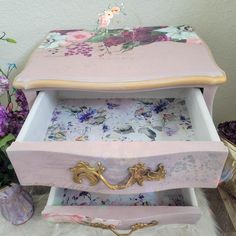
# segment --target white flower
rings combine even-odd
[[[104,12],[104,16],[109,19],[112,19],[114,15],[112,11],[111,10],[107,10]]]
[[[66,41],[67,37],[66,35],[61,35],[60,33],[56,32],[51,32],[53,33],[49,33],[49,34],[42,44],[38,47],[41,48],[55,48],[59,47]]]
[[[167,33],[166,36],[169,37],[174,40],[182,40],[193,39],[197,39],[199,38],[197,34],[194,32],[189,30],[185,30],[185,28],[183,27],[177,27],[171,26],[169,27],[163,28],[155,30],[160,32]]]

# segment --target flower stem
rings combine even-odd
[[[0,71],[2,74],[4,76],[8,79],[7,75],[6,75],[2,69],[0,67]]]
[[[11,96],[9,91],[7,91],[7,95],[8,103],[7,108],[12,101],[11,100]]]
[[[8,77],[10,73],[8,72],[11,72],[11,68],[9,69],[8,67],[7,75],[0,67],[0,72],[3,76],[7,78],[9,82],[9,78]],[[7,90],[7,97],[8,103],[7,108],[12,101],[11,100],[11,96],[9,90]]]
[[[6,40],[4,38],[6,35],[6,33],[4,32],[2,32],[2,37],[1,35],[0,40]]]

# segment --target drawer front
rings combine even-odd
[[[37,98],[23,127],[16,141],[8,148],[7,152],[22,185],[43,185],[61,187],[105,193],[136,193],[177,188],[198,187],[216,187],[218,183],[227,155],[227,149],[220,141],[202,95],[198,89],[174,89],[172,90],[134,93],[132,99],[128,99],[131,94],[93,94],[69,92],[57,92],[53,91],[41,92]],[[64,99],[69,99],[69,105],[71,100],[75,99],[65,112],[70,115],[65,119],[76,113],[77,122],[74,128],[76,132],[88,125],[91,129],[90,138],[94,138],[97,128],[105,120],[105,116],[109,118],[110,125],[116,125],[112,118],[119,120],[120,113],[125,120],[125,114],[132,113],[132,117],[138,116],[132,121],[137,123],[131,128],[119,129],[118,133],[123,130],[126,138],[122,141],[104,140],[97,134],[95,141],[76,139],[64,141],[44,141],[52,120],[57,120],[57,104],[63,104]],[[177,121],[171,122],[176,116],[174,110],[178,116],[178,120],[185,123],[179,126],[180,135],[172,136],[170,132],[164,135],[163,131],[156,131],[156,137],[150,129],[148,133],[143,132],[143,125],[153,124],[158,129],[160,123],[172,125],[177,125]],[[120,106],[116,104],[106,104],[106,99],[119,97],[122,101]],[[57,131],[57,138],[61,140],[64,134],[61,130],[61,126],[53,126]],[[90,97],[89,106],[81,106],[81,101],[87,101],[85,97]],[[182,136],[192,127],[194,131],[193,135]],[[91,117],[96,109],[100,112],[98,117]],[[143,135],[137,140],[135,135],[140,131]],[[142,125],[138,126],[139,119],[143,120]],[[130,104],[136,105],[129,111]],[[140,97],[145,99],[140,102]],[[169,109],[165,104],[170,104]],[[90,126],[95,123],[95,128]],[[80,106],[76,107],[77,101]],[[171,127],[162,126],[166,129]],[[98,97],[103,100],[94,99]],[[128,139],[132,137],[132,142]],[[157,136],[161,138],[156,140]]]
[[[56,222],[67,222],[80,223],[92,226],[99,226],[104,229],[106,225],[112,225],[117,229],[128,229],[132,228],[132,225],[139,224],[144,224],[148,227],[151,226],[169,224],[193,224],[197,222],[201,215],[201,212],[198,206],[194,190],[193,189],[173,190],[160,193],[150,193],[148,196],[142,195],[143,200],[137,200],[140,201],[146,201],[146,197],[151,202],[151,206],[144,206],[135,202],[136,206],[132,206],[132,202],[135,197],[131,195],[125,196],[126,199],[132,199],[130,200],[121,200],[124,196],[114,197],[120,201],[122,205],[118,205],[113,196],[102,197],[103,200],[106,207],[95,205],[91,206],[85,204],[91,204],[90,202],[101,197],[101,194],[95,197],[91,194],[86,192],[74,192],[72,197],[68,197],[68,193],[64,193],[62,189],[52,188],[49,197],[48,202],[42,213],[43,216],[48,220]],[[81,200],[82,206],[75,205],[76,200],[72,200],[73,199],[84,198]],[[62,192],[66,196],[67,200],[63,202]],[[87,201],[85,195],[89,194],[89,203],[85,203]],[[70,198],[69,203],[68,198]],[[70,204],[71,206],[65,204]]]
[[[43,142],[41,143],[25,143],[23,144],[15,142],[8,151],[11,161],[15,168],[19,179],[22,185],[42,185],[62,187],[93,192],[110,193],[118,194],[123,193],[135,193],[165,190],[168,189],[194,187],[216,187],[220,177],[226,154],[224,146],[219,142],[171,142],[155,142],[145,143],[133,142],[128,144],[121,142],[113,143],[108,145],[104,142],[68,143],[70,142],[58,143]],[[132,172],[133,168],[137,167],[141,162],[147,171]],[[157,167],[161,164],[163,169]],[[84,165],[77,165],[83,163]]]

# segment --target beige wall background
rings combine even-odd
[[[125,7],[126,16],[121,15],[113,23],[112,27],[150,26],[153,25],[171,25],[188,24],[193,26],[198,33],[208,44],[218,64],[226,73],[228,77],[228,82],[224,85],[220,87],[216,95],[214,106],[214,120],[216,124],[225,120],[236,120],[236,0],[122,0],[111,1],[105,0],[22,0],[18,1],[14,0],[0,0],[0,32],[3,31],[7,32],[9,37],[14,37],[17,41],[17,45],[3,44],[0,45],[0,65],[3,66],[14,61],[18,66],[16,73],[19,73],[25,64],[31,52],[43,38],[47,32],[53,29],[87,28],[92,29],[96,27],[96,22],[98,15],[110,5],[123,2]]]

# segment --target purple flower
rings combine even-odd
[[[9,87],[9,83],[8,79],[4,76],[0,76],[0,96],[6,92],[7,89],[8,91]]]
[[[107,102],[107,105],[108,109],[113,109],[120,106],[121,105],[110,102]]]
[[[126,40],[124,41],[128,42],[133,40],[133,32],[132,31],[128,31],[126,30],[122,32],[122,37]]]
[[[109,129],[109,127],[105,124],[104,123],[102,128],[104,133],[108,131]]]
[[[18,106],[19,106],[22,111],[28,112],[29,110],[28,103],[24,94],[22,91],[23,90],[16,90],[15,96],[16,98],[16,102]]]
[[[118,36],[115,36],[108,38],[104,40],[104,45],[107,47],[115,46],[120,45],[126,42],[124,37]]]
[[[0,105],[0,137],[2,137],[7,134],[7,133],[8,117],[7,112],[5,107]]]
[[[180,120],[182,121],[186,121],[186,117],[182,115],[180,115]]]
[[[145,42],[149,43],[150,42],[154,42],[155,40],[151,38],[153,38],[151,34],[152,32],[152,28],[150,27],[143,27],[141,28],[134,29],[133,36],[134,41],[144,42],[145,44]]]
[[[66,47],[67,51],[65,52],[65,56],[69,56],[78,55],[80,54],[84,56],[91,57],[92,55],[93,47],[89,45],[91,44],[89,44],[84,42],[83,43],[79,43],[70,45],[71,46]]]
[[[164,100],[161,99],[158,103],[158,104],[153,105],[152,110],[157,114],[163,111],[167,108],[168,102]]]
[[[95,110],[90,108],[82,114],[77,114],[77,116],[80,122],[83,123],[84,121],[88,121],[91,117],[92,118],[95,112]]]
[[[218,126],[218,131],[221,137],[225,138],[231,142],[235,145],[236,145],[236,121],[229,121],[221,123]]]
[[[158,35],[157,40],[158,41],[170,41],[170,38],[166,35]]]
[[[152,34],[154,27],[142,27],[134,29],[133,34],[133,40],[141,43],[142,44],[147,44],[152,43],[158,41],[169,41],[170,39],[170,38],[163,34],[163,35],[154,34],[154,35]]]
[[[8,123],[6,127],[5,128],[5,132],[10,133],[16,136],[17,136],[27,116],[29,111],[28,104],[26,98],[24,94],[21,90],[16,90],[15,96],[17,105],[21,108],[15,111],[11,108],[10,110],[8,106],[8,111],[6,111],[7,119]]]
[[[61,113],[61,111],[59,111],[55,110],[53,113],[51,121],[53,122],[57,121],[58,117]]]
[[[179,128],[176,126],[172,126],[174,127],[164,127],[164,130],[167,135],[167,136],[171,136],[178,131]]]
[[[28,113],[28,112],[22,110],[20,111],[12,111],[8,113],[8,121],[9,119],[8,126],[8,133],[10,133],[16,136],[18,135],[24,122],[26,117]]]

